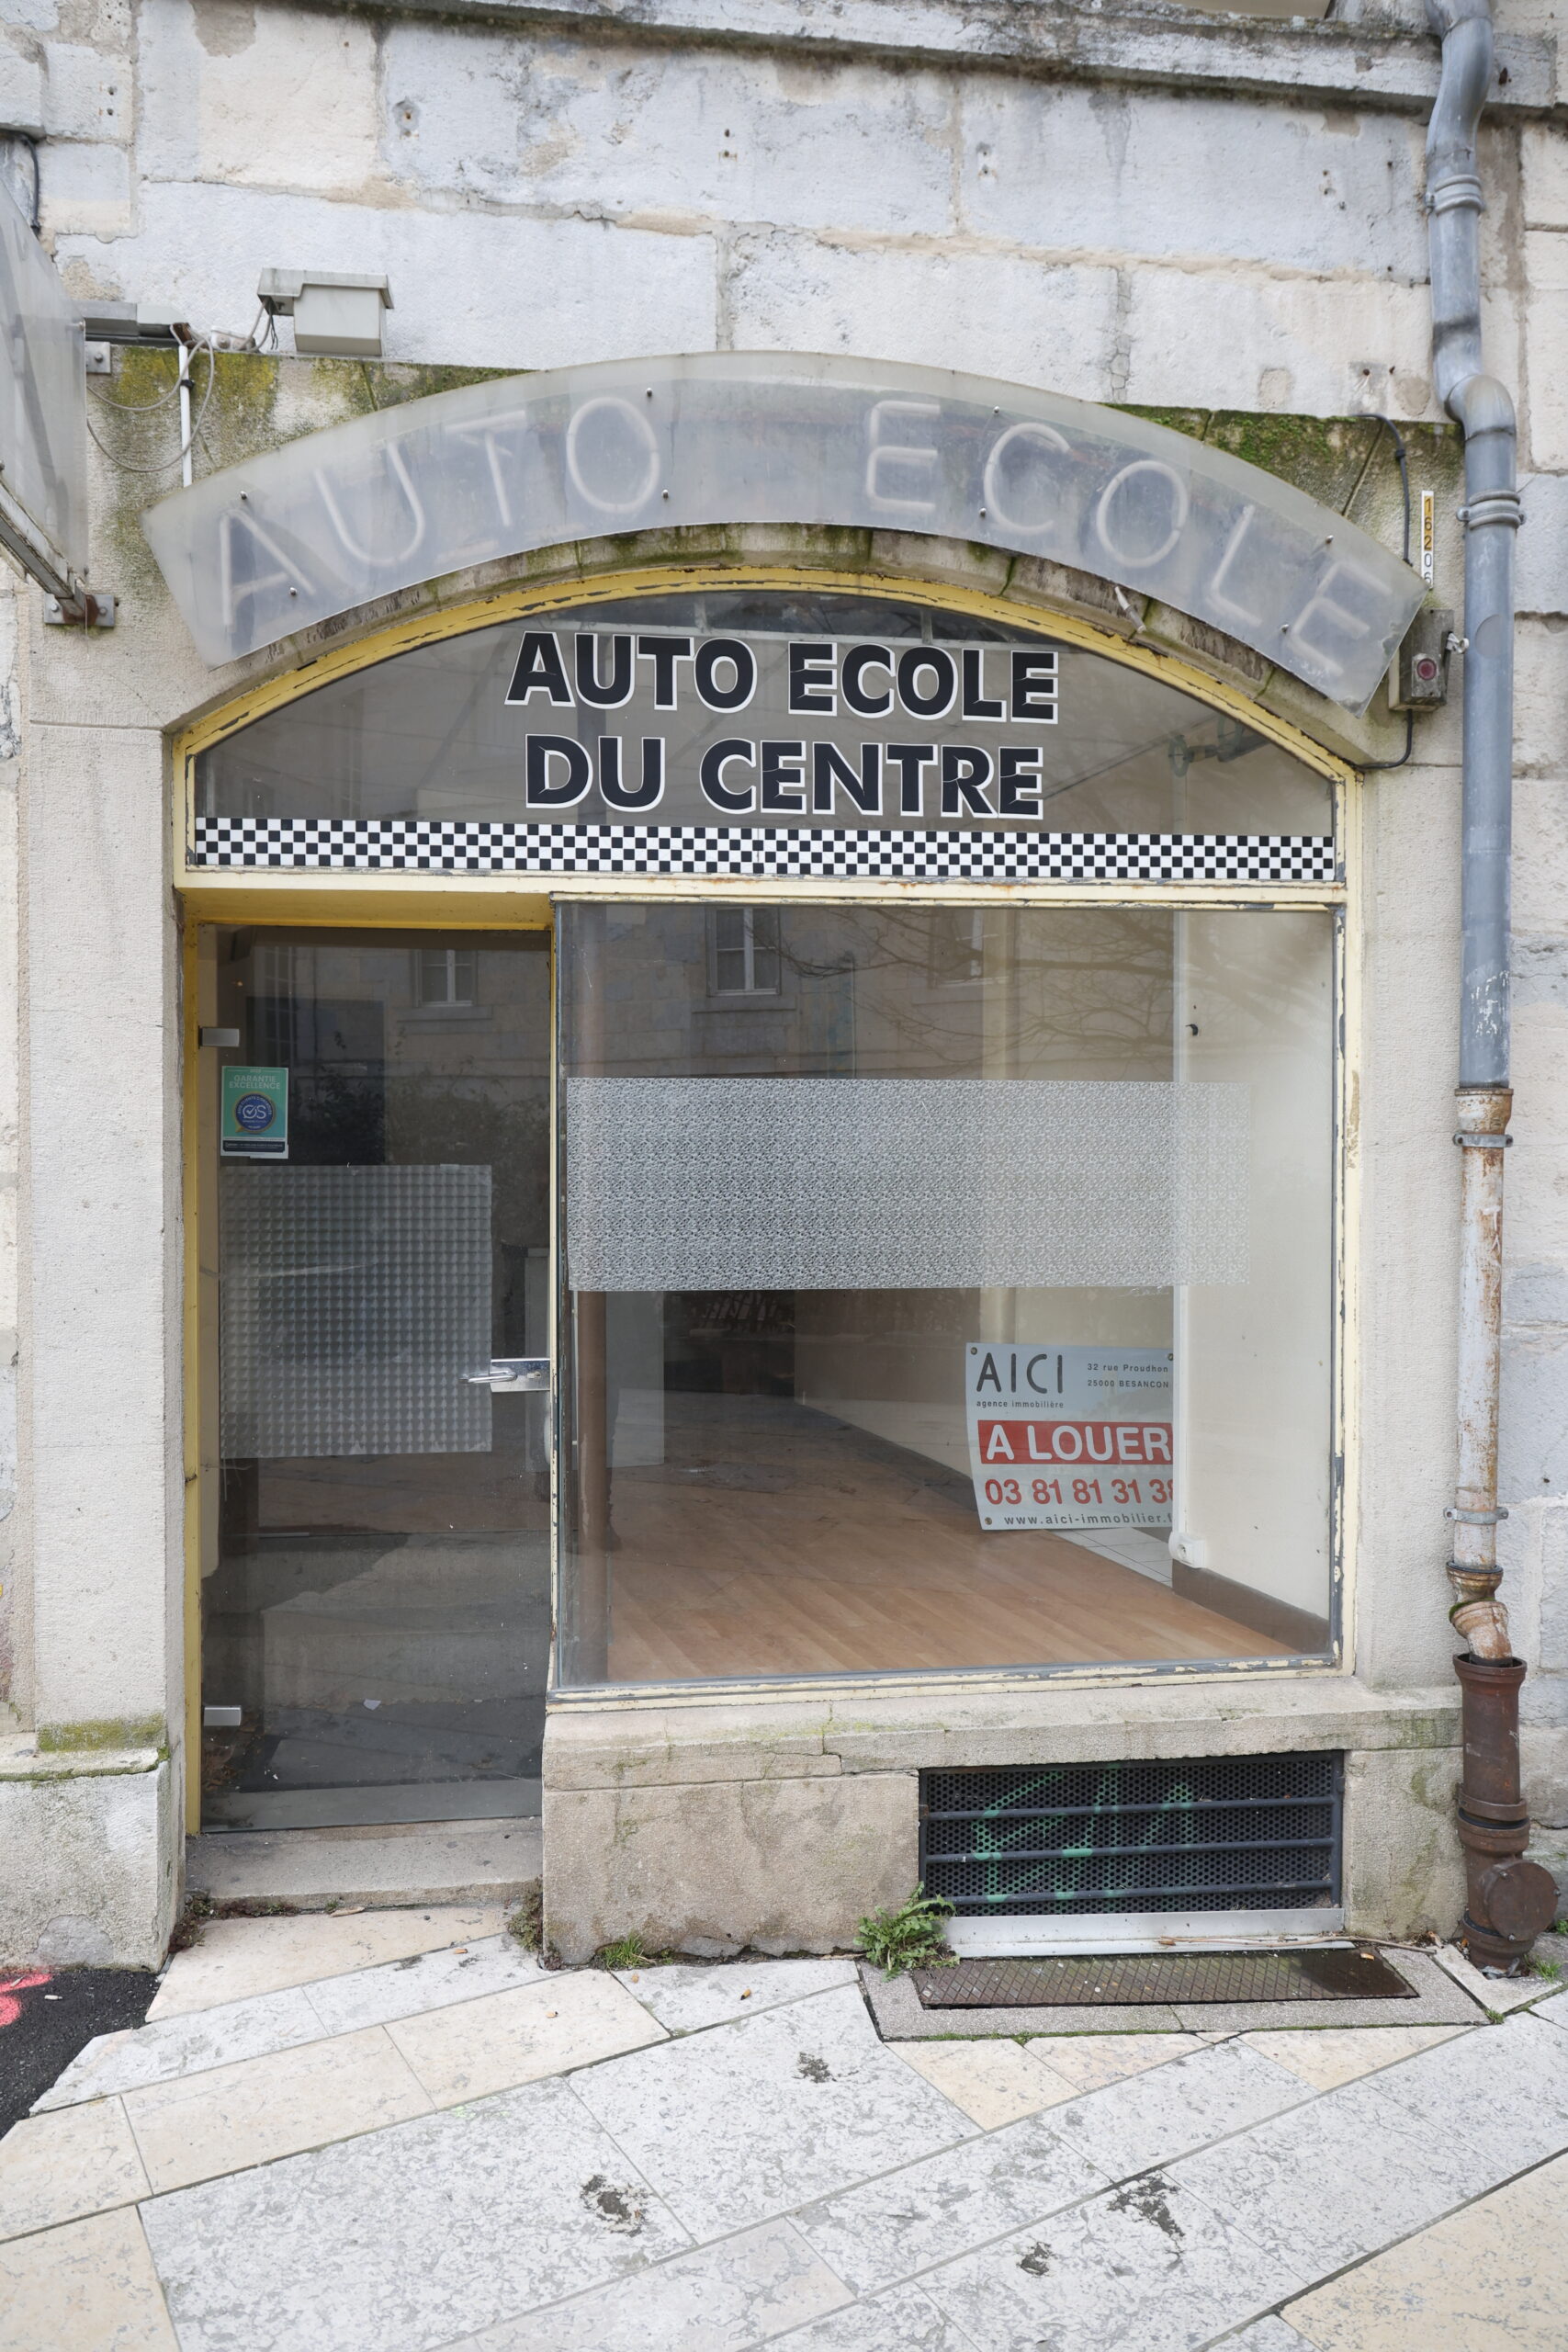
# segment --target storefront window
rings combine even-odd
[[[201,825],[286,819],[626,828],[683,824],[796,829],[1181,832],[1314,837],[1333,830],[1326,781],[1250,728],[1146,673],[1052,639],[1048,629],[845,594],[716,593],[604,603],[446,639],[334,683],[226,738],[199,757],[195,815]]]
[[[675,903],[567,908],[558,938],[564,1261],[561,1679],[569,1684],[1284,1656],[1323,1651],[1329,1633],[1332,919],[1324,912],[1106,907],[854,907],[795,903],[716,910]]]
[[[562,1690],[751,1678],[1272,1660],[1331,1654],[1336,852],[1332,786],[1258,724],[1185,692],[1146,648],[1115,658],[1053,636],[1048,615],[997,617],[882,595],[722,587],[536,612],[399,653],[224,735],[197,759],[187,850],[192,865],[395,873],[412,903],[427,876],[513,875],[530,898],[556,897],[552,1288],[530,1227],[530,1323],[499,1355],[553,1353],[555,1676]],[[443,1057],[495,1200],[512,1158],[546,1148],[544,1129],[469,1128],[505,964],[479,933],[406,936],[378,983],[408,1055]],[[304,1044],[256,1035],[242,1050],[316,1087]],[[344,1133],[344,1166],[378,1161],[379,1135]]]

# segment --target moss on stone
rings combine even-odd
[[[369,373],[377,406],[382,409],[524,372],[500,368],[402,363],[363,363]]]
[[[1321,417],[1292,413],[1187,410],[1120,403],[1120,413],[1134,415],[1209,444],[1299,489],[1321,503],[1345,513],[1369,473],[1388,469],[1398,481],[1393,442],[1380,419],[1367,416]],[[1413,491],[1445,484],[1456,475],[1462,460],[1458,428],[1450,424],[1399,424],[1408,454]]]
[[[378,361],[320,356],[309,362],[313,392],[346,417],[378,413],[422,399],[519,372],[506,369],[432,364]]]
[[[1393,447],[1380,422],[1371,418],[1324,418],[1271,413],[1226,412],[1213,415],[1205,438],[1207,443],[1299,488],[1323,504],[1343,512],[1380,440]]]
[[[278,438],[276,419],[282,364],[276,356],[243,353],[220,353],[216,359],[211,396],[203,417],[201,440],[207,464],[214,469],[239,462],[276,447]]]
[[[1201,440],[1204,437],[1211,419],[1211,412],[1201,409],[1172,408],[1127,403],[1110,403],[1111,407],[1117,413],[1136,416],[1151,423]]]
[[[97,1719],[39,1726],[36,1743],[40,1753],[82,1753],[147,1747],[166,1749],[166,1726],[161,1713],[143,1716]]]

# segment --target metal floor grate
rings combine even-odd
[[[1333,1751],[1293,1754],[926,1772],[921,1786],[921,1877],[928,1893],[947,1898],[961,1917],[1068,1917],[1083,1914],[1301,1910],[1337,1904],[1342,1757]]]
[[[961,1962],[953,1967],[915,1972],[914,1982],[922,2007],[950,2009],[1382,1999],[1416,1997],[1416,1990],[1376,1951],[1335,1947],[1287,1951],[1170,1953]]]

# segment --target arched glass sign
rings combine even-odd
[[[276,643],[389,594],[538,548],[638,530],[738,524],[815,525],[953,538],[1078,570],[1194,616],[1347,708],[1364,709],[1426,593],[1416,572],[1364,529],[1259,469],[1143,418],[1031,389],[950,372],[850,358],[728,353],[611,363],[466,387],[309,435],[162,501],[142,518],[148,538],[197,647],[214,664]]]
[[[1334,874],[1330,787],[1321,775],[1246,725],[1147,673],[1028,628],[875,597],[719,590],[592,605],[492,627],[409,651],[323,688],[228,736],[199,757],[191,855],[196,865],[972,882],[1068,879],[1324,881]]]

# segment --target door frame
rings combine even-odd
[[[221,916],[196,914],[187,905],[182,937],[184,1366],[184,1724],[187,1755],[195,1765],[186,1774],[185,1814],[186,1835],[199,1834],[202,1804],[202,1593],[218,1539],[219,1374],[217,1231],[217,1062],[198,1043],[205,1012],[203,939],[247,922],[268,928],[360,930],[368,934],[406,931],[545,932],[548,953],[549,1239],[547,1347],[555,1361],[557,1159],[556,982],[553,913],[548,900],[529,896],[511,919],[462,922],[429,912],[429,901],[412,891],[400,904],[395,892],[374,917],[344,917],[324,911],[318,897],[299,909],[286,887],[262,889],[252,905],[226,907]],[[552,1660],[557,1500],[552,1395],[549,1408]]]

